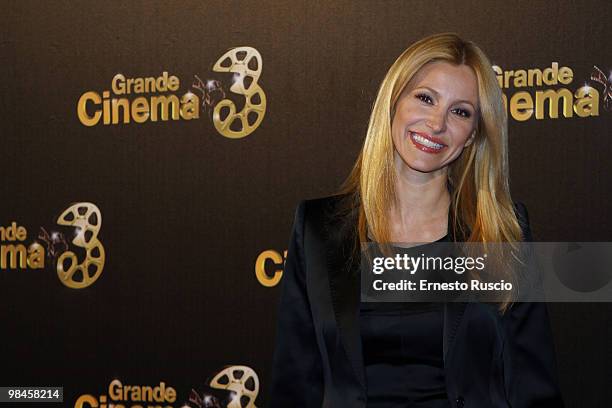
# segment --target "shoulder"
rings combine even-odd
[[[335,195],[311,199],[302,200],[297,207],[295,223],[303,231],[304,235],[312,237],[316,240],[326,241],[344,240],[350,238],[354,235],[358,217],[358,209],[355,205],[354,200],[354,196],[349,194],[338,194]]]
[[[527,222],[528,224],[528,214],[526,205],[522,202],[513,202],[513,205],[515,213],[520,222]]]
[[[333,195],[322,197],[302,200],[300,203],[304,208],[306,212],[328,211],[337,209],[341,204],[349,196],[346,194],[336,194],[338,195]]]
[[[324,197],[302,200],[298,205],[297,212],[303,221],[316,224],[323,224],[327,225],[333,223],[343,216],[346,212],[350,212],[351,208],[351,196],[347,194],[338,194]]]
[[[532,237],[531,232],[528,212],[525,204],[521,202],[514,202],[513,205],[515,214],[518,222],[521,229],[524,241],[532,241]]]

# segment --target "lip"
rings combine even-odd
[[[437,154],[445,150],[445,148],[448,146],[439,139],[422,132],[407,131],[409,137],[414,146],[420,150],[427,153]],[[441,149],[437,149],[429,147],[420,143],[414,139],[413,135],[418,135],[434,143],[439,144],[443,146]]]

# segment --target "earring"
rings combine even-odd
[[[473,142],[474,139],[476,135],[476,130],[474,130],[466,142],[464,146],[465,147],[466,147],[470,146]]]

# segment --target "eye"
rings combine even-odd
[[[432,99],[429,95],[423,93],[419,93],[415,95],[416,98],[425,103],[429,104],[433,104],[433,100]]]
[[[458,108],[454,109],[453,108],[452,112],[461,117],[465,118],[469,118],[471,117],[471,113],[468,111],[464,109]]]

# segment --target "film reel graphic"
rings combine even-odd
[[[259,380],[257,375],[254,370],[247,366],[230,366],[225,368],[215,375],[209,384],[212,388],[232,391],[236,395],[233,399],[227,406],[227,408],[256,408],[255,401],[258,395],[259,389]]]
[[[266,109],[266,97],[265,93],[258,83],[262,70],[262,59],[260,54],[254,47],[235,47],[221,56],[213,66],[213,71],[234,73],[234,82],[230,88],[231,92],[245,97],[245,106],[240,112],[236,112],[236,105],[229,99],[223,99],[216,104],[213,113],[213,123],[218,132],[225,137],[236,139],[245,137],[252,133],[260,124],[264,117]],[[234,130],[230,127],[235,121],[240,121],[241,130]],[[225,108],[230,112],[222,118],[221,112]]]
[[[77,233],[72,242],[75,246],[86,249],[86,255],[82,263],[78,263],[77,255],[71,251],[66,251],[59,256],[57,263],[57,273],[60,280],[65,286],[75,289],[80,289],[89,286],[95,282],[102,273],[105,261],[105,253],[103,245],[97,238],[102,223],[101,212],[95,204],[84,202],[74,204],[67,208],[57,219],[57,224],[65,226],[73,226],[77,228]],[[77,271],[82,276],[81,280],[76,279],[78,276]],[[64,265],[67,260],[68,266]]]

